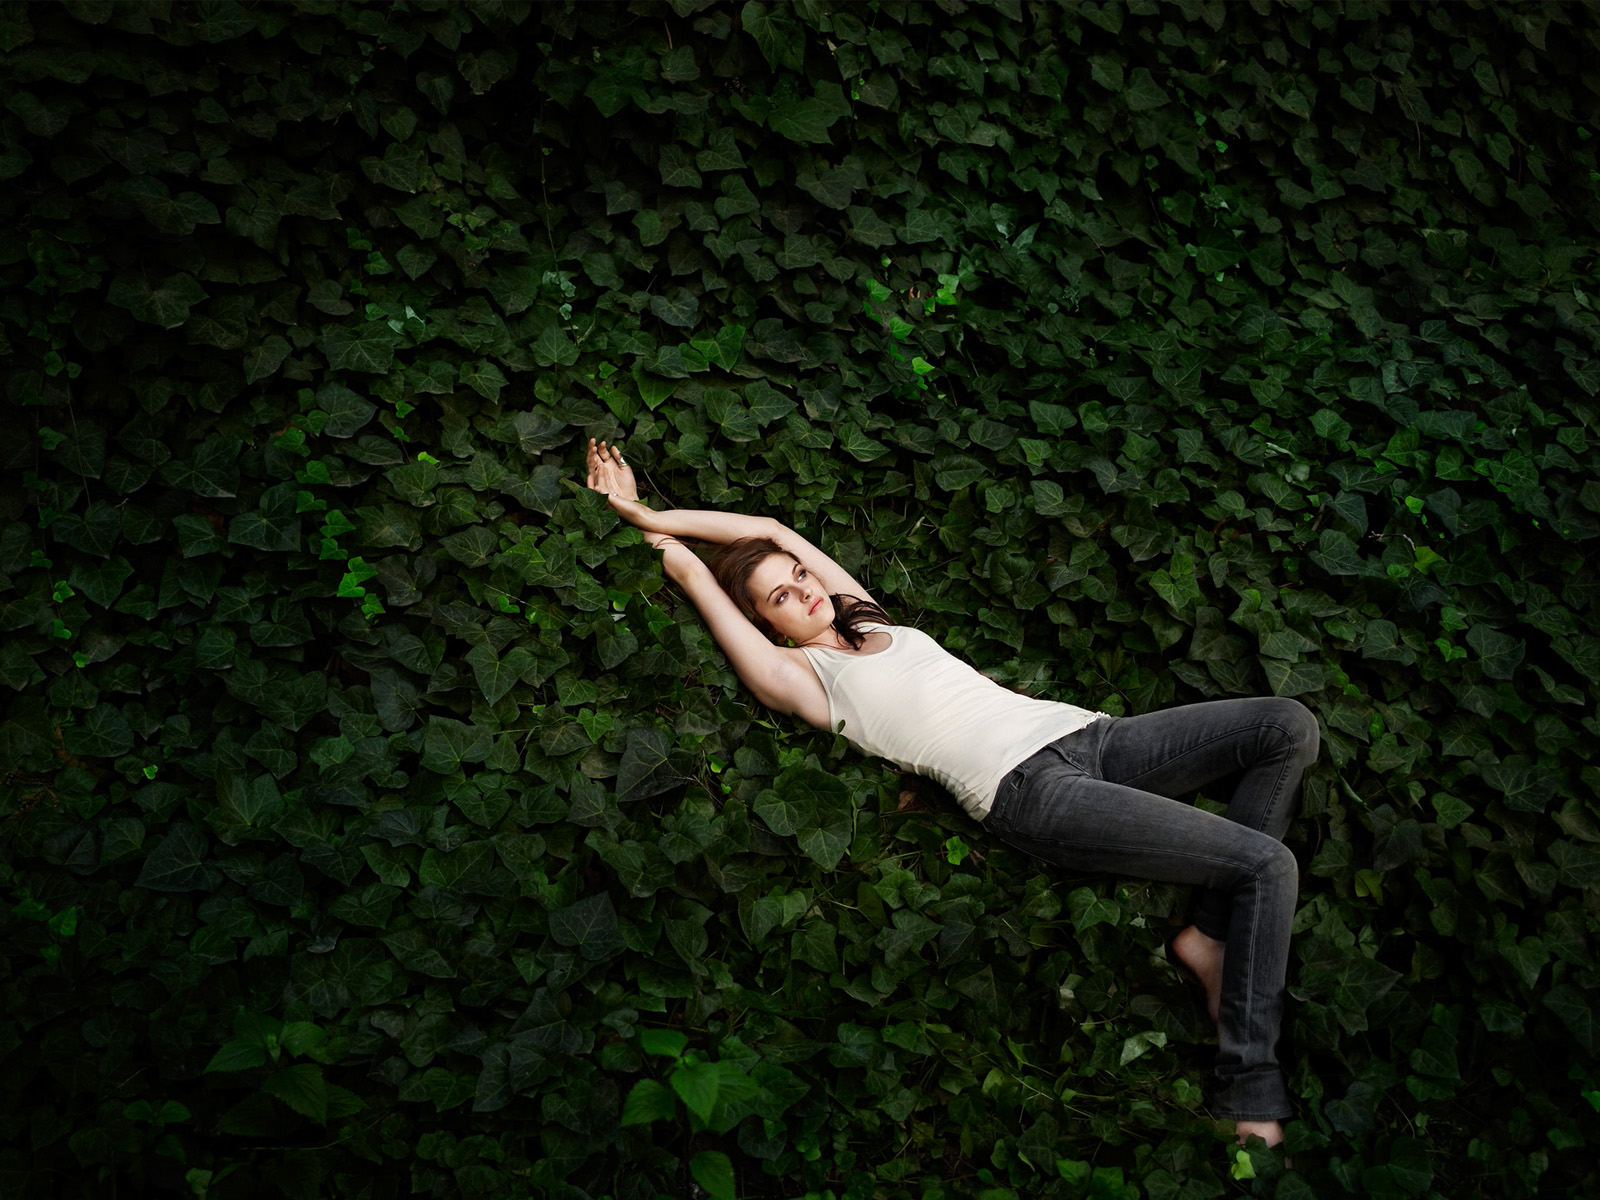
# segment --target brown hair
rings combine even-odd
[[[749,537],[728,543],[716,555],[711,564],[717,582],[742,611],[769,640],[777,640],[776,632],[758,612],[749,590],[749,580],[756,568],[770,556],[783,556],[799,563],[796,556],[769,537]],[[831,596],[835,609],[834,630],[854,649],[859,649],[865,640],[867,624],[891,624],[890,618],[877,604],[859,597],[845,597],[838,594]]]

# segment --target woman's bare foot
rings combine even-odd
[[[1242,1145],[1252,1135],[1261,1137],[1269,1148],[1283,1143],[1284,1135],[1280,1122],[1275,1120],[1263,1121],[1242,1121],[1236,1121],[1236,1134],[1238,1142]]]
[[[1218,1021],[1225,944],[1206,935],[1191,924],[1182,930],[1172,939],[1171,948],[1179,963],[1195,977],[1205,992],[1207,1010],[1214,1024]],[[1281,1141],[1281,1128],[1278,1135]]]

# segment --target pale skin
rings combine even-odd
[[[859,651],[849,646],[831,626],[835,616],[831,595],[844,594],[875,602],[868,590],[822,550],[775,519],[713,510],[652,510],[639,500],[635,475],[617,446],[589,439],[586,486],[605,495],[612,510],[642,531],[647,542],[662,551],[664,572],[688,595],[742,682],[759,701],[778,712],[791,713],[819,728],[829,727],[829,709],[823,686],[799,646],[821,646],[853,654],[873,654],[887,645],[887,634],[870,634]],[[705,563],[678,539],[688,538],[720,545],[750,537],[768,537],[789,553],[770,556],[758,565],[749,582],[752,607],[792,648],[769,640],[722,589]],[[1213,1023],[1218,1018],[1224,945],[1190,925],[1171,941],[1175,956],[1202,984]],[[1283,1130],[1279,1121],[1240,1121],[1235,1124],[1239,1142],[1256,1135],[1272,1147],[1283,1141]]]

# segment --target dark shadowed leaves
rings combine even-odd
[[[63,742],[68,752],[87,757],[112,758],[125,753],[133,746],[135,734],[122,711],[109,702],[101,702],[80,717],[76,723],[67,727],[63,733]]]
[[[625,802],[646,798],[667,790],[678,782],[679,777],[670,764],[671,742],[668,734],[662,730],[647,727],[629,729],[617,776],[618,800]]]
[[[378,374],[387,373],[392,362],[394,350],[400,339],[399,335],[382,322],[371,322],[356,327],[344,326],[334,327],[324,334],[319,345],[331,368]]]
[[[596,961],[609,957],[621,949],[623,945],[616,912],[607,893],[597,893],[550,914],[549,924],[551,937],[560,945],[575,948],[587,960]]]
[[[155,891],[183,891],[213,887],[218,877],[217,869],[206,861],[210,845],[204,834],[194,826],[186,823],[174,824],[143,863],[136,885]]]
[[[153,283],[143,275],[123,274],[113,281],[108,294],[109,303],[128,310],[138,320],[169,329],[177,328],[186,321],[193,306],[208,298],[208,293],[191,275],[181,273],[169,276],[158,283]]]
[[[465,763],[479,763],[488,758],[493,742],[492,732],[483,726],[466,723],[440,716],[434,716],[429,719],[424,736],[422,766],[443,775],[456,775]]]

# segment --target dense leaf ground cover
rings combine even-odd
[[[713,1195],[850,1197],[1594,1196],[1600,624],[1593,554],[1600,540],[1596,9],[1589,5],[1100,3],[188,4],[77,2],[0,7],[0,358],[6,410],[0,502],[0,921],[4,1195],[615,1197]],[[1136,881],[1052,877],[949,808],[898,814],[895,773],[754,706],[643,544],[575,482],[586,436],[622,437],[658,503],[731,505],[794,522],[867,578],[892,608],[1013,687],[1120,712],[1254,692],[1299,696],[1326,734],[1292,839],[1305,867],[1284,1052],[1299,1105],[1293,1160],[1234,1155],[1199,1107],[1207,1030],[1158,948],[1181,895]]]

